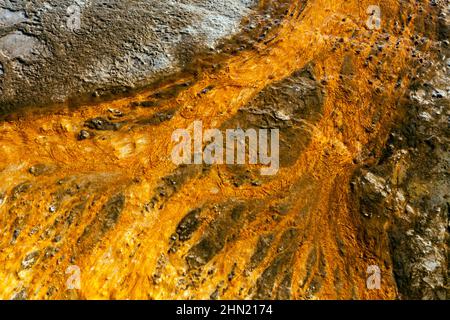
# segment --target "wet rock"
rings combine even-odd
[[[274,235],[272,234],[268,234],[270,235],[263,235],[259,238],[255,251],[252,256],[250,260],[250,262],[248,268],[250,271],[254,269],[263,261],[267,254],[274,239]]]
[[[82,201],[82,202],[75,205],[70,211],[66,218],[65,222],[67,225],[68,226],[72,225],[73,222],[80,218],[80,217],[82,213],[86,207],[87,201]]]
[[[19,198],[21,194],[22,194],[29,190],[32,186],[33,185],[29,182],[24,182],[14,187],[14,188],[11,192],[11,200],[13,201]]]
[[[87,226],[85,228],[82,234],[78,239],[77,242],[80,245],[77,249],[81,252],[89,249],[97,244],[107,233],[113,229],[118,221],[123,210],[125,205],[125,197],[121,192],[111,197],[97,214],[91,223]],[[81,208],[76,208],[79,210]]]
[[[103,208],[100,214],[105,216],[104,217],[102,228],[102,231],[105,232],[111,229],[117,222],[124,207],[125,203],[125,197],[122,193],[111,198],[106,204]]]
[[[292,296],[291,288],[292,284],[292,274],[290,271],[289,273],[285,275],[285,276],[281,282],[277,292],[276,300],[290,300]]]
[[[50,246],[45,249],[44,256],[46,259],[54,257],[59,251],[59,249],[55,247]]]
[[[408,100],[404,107],[406,116],[402,123],[393,129],[382,158],[378,164],[357,173],[356,184],[353,185],[353,192],[359,199],[357,207],[362,215],[373,217],[362,222],[364,228],[363,237],[367,243],[376,243],[381,249],[376,252],[386,260],[392,259],[395,278],[399,292],[399,299],[448,299],[448,272],[449,216],[448,191],[450,187],[448,176],[448,142],[449,136],[447,115],[439,111],[450,107],[445,91],[438,89],[446,86],[449,82],[448,75],[439,71],[444,67],[445,60],[441,60],[423,74],[421,79],[412,85]],[[388,231],[383,230],[386,225],[390,226]],[[385,251],[389,251],[390,257],[386,257]]]
[[[29,169],[29,173],[36,177],[52,173],[54,169],[53,167],[45,164],[36,164]]]
[[[39,251],[35,251],[31,253],[30,253],[22,260],[21,264],[21,268],[24,269],[28,269],[32,267],[37,261],[39,257],[40,253]]]
[[[211,91],[214,87],[215,86],[209,86],[205,88],[201,91],[201,94],[206,94]]]
[[[30,62],[37,59],[38,52],[43,50],[38,40],[34,37],[25,34],[19,31],[17,31],[0,38],[0,51],[4,54],[10,59],[20,59],[23,61]]]
[[[446,92],[444,90],[436,89],[435,89],[432,94],[432,97],[436,99],[441,99],[445,97],[446,96]]]
[[[121,111],[116,109],[110,109],[112,108],[108,109],[108,111],[111,115],[112,118],[120,118],[124,116],[124,115]]]
[[[193,233],[197,230],[200,225],[200,221],[199,216],[201,212],[201,209],[195,209],[186,215],[180,222],[177,227],[176,232],[178,236],[178,239],[183,242],[189,240],[192,236]]]
[[[22,288],[19,292],[15,293],[11,298],[11,300],[26,300],[28,297],[28,293],[26,288]]]
[[[162,275],[163,277],[164,270],[169,261],[166,255],[162,254],[159,258],[157,262],[156,268],[154,274],[153,272],[152,279],[154,284],[159,284],[161,281]]]
[[[0,3],[0,28],[5,28],[6,34],[0,33],[0,51],[8,57],[9,61],[14,60],[20,65],[10,73],[10,80],[0,98],[0,111],[7,111],[7,106],[14,109],[22,105],[60,103],[70,99],[73,104],[78,101],[124,93],[174,73],[187,66],[196,52],[204,51],[208,48],[216,48],[220,40],[236,33],[240,30],[241,19],[251,13],[258,1],[250,0],[226,0],[218,2],[209,0],[163,1],[152,0],[124,1],[115,0],[108,3],[99,0],[83,1],[62,0],[49,4],[41,1],[23,2],[9,1]],[[88,98],[95,92],[94,98]]]
[[[218,289],[217,289],[210,295],[210,299],[213,300],[218,300],[220,294]]]
[[[352,56],[350,55],[346,55],[344,58],[343,64],[342,65],[341,74],[347,76],[351,76],[355,74],[355,69],[353,63]]]
[[[322,86],[319,81],[315,79],[311,65],[307,65],[306,67],[295,72],[281,81],[271,84],[265,88],[251,101],[243,108],[239,110],[238,114],[223,125],[223,129],[234,128],[241,128],[245,130],[249,128],[259,128],[280,129],[280,167],[286,167],[294,164],[311,139],[311,132],[304,127],[301,123],[307,122],[313,124],[319,120],[321,116],[325,96]],[[294,144],[297,148],[291,148]]]
[[[81,130],[78,135],[78,140],[81,141],[89,139],[93,136],[92,135],[89,131],[83,130]]]
[[[146,208],[149,210],[157,208],[158,203],[160,208],[163,206],[166,201],[170,199],[173,195],[177,193],[182,186],[188,181],[202,172],[202,166],[196,166],[182,165],[176,169],[173,173],[161,179],[158,187],[154,190],[154,194],[152,198],[148,204],[146,204]]]
[[[143,101],[145,102],[136,103],[135,106],[139,106],[145,108],[150,108],[159,106],[159,103],[155,101]]]
[[[159,112],[157,113],[153,116],[147,119],[145,119],[138,121],[139,124],[144,125],[157,125],[167,121],[171,120],[175,114],[177,110],[178,109],[173,109],[163,112]]]
[[[94,130],[105,131],[114,131],[119,130],[122,125],[118,123],[114,123],[110,121],[107,119],[100,117],[92,119],[86,121],[84,125],[89,128]],[[83,133],[84,136],[87,133]]]
[[[282,280],[282,284],[278,291],[278,295],[290,296],[290,289],[292,277],[292,268],[293,258],[297,248],[299,232],[297,229],[291,228],[282,233],[277,249],[278,255],[276,255],[258,279],[256,285],[256,291],[253,298],[256,299],[269,299],[274,298],[274,287],[277,280],[278,279]]]
[[[24,11],[20,10],[11,10],[4,8],[0,8],[0,27],[3,28],[10,27],[20,23],[26,20],[25,14]]]
[[[204,238],[192,249],[186,259],[190,267],[195,268],[200,267],[204,265],[210,261],[223,247],[225,242],[221,239],[217,242],[211,238]]]
[[[218,217],[210,226],[205,233],[201,240],[190,249],[187,255],[186,260],[190,268],[198,268],[202,267],[210,261],[217,253],[221,251],[227,242],[232,238],[233,234],[243,227],[241,223],[243,217],[242,215],[245,210],[245,205],[240,204],[228,210],[228,212]]]

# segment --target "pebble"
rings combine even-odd
[[[82,141],[83,140],[89,139],[91,136],[89,132],[85,130],[81,130],[78,136],[78,140]]]

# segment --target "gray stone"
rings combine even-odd
[[[200,50],[210,50],[216,48],[220,41],[240,31],[241,19],[251,13],[256,0],[171,0],[167,1],[153,0],[113,0],[109,1],[91,0],[62,0],[45,2],[33,0],[29,1],[0,1],[0,62],[7,70],[3,84],[3,93],[0,97],[0,113],[7,113],[22,105],[41,105],[64,102],[73,97],[89,97],[96,91],[98,96],[107,95],[135,89],[183,69]]]

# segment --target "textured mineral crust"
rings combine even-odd
[[[374,7],[371,0],[288,0],[56,1],[0,1],[0,299],[448,299],[450,190],[449,167],[449,10],[447,1],[384,0]],[[231,129],[279,129],[280,168],[276,175],[261,175],[261,165],[176,165],[171,161],[172,133],[179,129],[190,129],[197,120],[206,128]]]

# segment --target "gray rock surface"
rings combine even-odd
[[[215,48],[219,41],[239,31],[242,18],[250,13],[257,0],[164,0],[112,0],[108,1],[92,0],[34,0],[30,1],[0,0],[0,112],[7,113],[21,105],[35,105],[64,102],[70,97],[102,91],[130,89],[155,80],[160,77],[180,70],[198,50]]]
[[[443,41],[436,44],[439,53],[435,61],[430,59],[419,72],[420,76],[413,81],[405,111],[406,117],[403,121],[391,134],[384,153],[378,164],[360,172],[356,176],[353,186],[356,194],[360,194],[358,201],[362,220],[366,227],[365,238],[377,241],[385,236],[392,255],[385,260],[392,260],[394,273],[401,299],[438,299],[445,300],[449,298],[448,273],[449,260],[448,255],[450,219],[450,204],[449,199],[450,181],[449,174],[450,154],[448,149],[450,137],[449,119],[450,113],[450,101],[446,97],[449,91],[450,69],[444,58],[449,54],[449,48]],[[390,225],[386,233],[384,226]],[[381,256],[387,252],[380,252]]]

